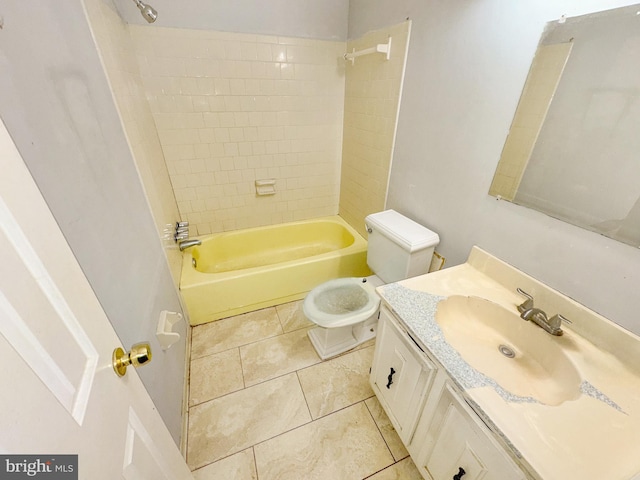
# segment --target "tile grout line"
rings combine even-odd
[[[207,398],[191,405],[191,397],[189,397],[189,401],[188,408],[190,409],[193,407],[199,406],[210,401],[215,400],[240,391],[246,389],[246,383],[244,379],[244,375],[242,367],[242,359],[239,351],[238,352],[238,358],[240,365],[240,372],[243,378],[242,379],[243,386],[242,387],[211,398]],[[189,392],[191,392],[191,382],[192,378],[190,374],[189,379]],[[193,362],[190,362],[190,373],[193,365]],[[194,360],[197,361],[207,357],[200,357],[200,358]],[[224,352],[230,352],[234,349],[229,349]],[[238,351],[239,347],[235,347]]]
[[[290,429],[268,438],[260,441],[255,444],[240,451],[245,450],[249,448],[254,448],[255,453],[255,446],[262,444],[293,431],[317,422],[321,420],[325,419],[334,414],[355,406],[360,403],[364,403],[364,399],[354,403],[343,407],[335,411],[325,415],[316,419],[312,419],[309,421],[299,425]],[[239,452],[234,453],[227,456],[228,457]],[[392,459],[395,458],[391,454]]]
[[[200,467],[197,470],[237,454],[249,448],[252,448],[253,460],[255,469],[257,477],[259,477],[255,446],[269,441],[293,431],[317,422],[343,410],[354,406],[372,397],[368,397],[337,409],[334,411],[314,419],[311,413],[310,406],[299,375],[299,372],[356,352],[373,345],[363,346],[359,346],[325,361],[321,360],[311,365],[287,372],[272,378],[266,379],[255,384],[247,386],[241,352],[243,347],[272,339],[310,327],[309,325],[298,328],[285,332],[281,317],[276,308],[276,314],[281,332],[276,334],[270,335],[260,339],[243,344],[237,345],[230,348],[198,357],[195,359],[200,359],[232,350],[237,349],[240,362],[240,366],[244,387],[238,390],[207,400],[195,405],[189,406],[189,410],[196,407],[237,392],[295,373],[301,391],[308,411],[310,420],[297,426],[261,441],[242,450],[230,454]],[[386,469],[405,458],[396,461],[391,451],[387,442],[382,433],[369,408],[365,403],[366,408],[385,444],[392,458],[393,463],[375,473],[363,478],[368,478]],[[187,443],[190,438],[187,431]],[[190,382],[188,387],[191,388]]]
[[[204,358],[214,355],[226,352],[233,349],[248,346],[259,342],[278,337],[284,334],[280,332],[272,335],[269,335],[263,338],[245,343],[232,346],[223,350],[211,352],[201,356],[195,358],[197,359]]]
[[[279,379],[288,375],[297,374],[301,369],[288,372],[282,374],[245,387],[224,394],[210,399],[204,400],[196,404],[190,406],[189,408],[196,407],[215,400],[220,399],[225,397],[239,392],[245,390],[264,384],[271,381]],[[309,367],[318,365],[319,363],[314,364]],[[242,371],[243,375],[243,384],[244,382],[244,374]],[[308,366],[304,368],[309,368]],[[299,383],[300,381],[298,376]],[[241,367],[242,370],[242,364]],[[304,395],[304,389],[303,392]]]
[[[252,449],[252,452],[253,450],[253,446],[251,446],[234,453],[232,453],[212,462],[210,462],[206,464],[192,470],[190,470],[192,473],[205,468],[215,463],[220,462],[229,458],[235,455],[237,455],[247,450]],[[254,452],[253,451],[254,463],[255,463],[255,452]]]
[[[309,413],[309,417],[311,418],[312,422],[315,421],[312,414],[310,410],[310,407],[301,381],[299,375],[299,370],[298,370],[294,373],[296,373],[296,377],[297,379],[304,398],[307,409]]]
[[[255,340],[240,344],[221,350],[194,357],[192,356],[192,360],[203,358],[213,355],[229,351],[235,348],[239,348],[250,345],[282,335],[303,329],[313,327],[313,325],[306,325],[286,332],[276,308],[275,312],[277,317],[281,332],[261,338],[262,339]],[[194,330],[199,327],[203,327],[210,324],[213,324],[237,317],[238,316],[232,316],[221,319],[190,327]],[[269,307],[246,313],[253,313],[261,310],[265,310],[277,307]],[[350,351],[348,351],[332,358],[336,358],[345,354],[350,353]],[[192,334],[192,345],[193,343],[193,332]],[[247,314],[239,314],[243,316]],[[358,346],[353,348],[358,349]]]
[[[226,458],[245,450],[249,448],[254,448],[254,457],[255,455],[255,446],[262,444],[293,431],[317,422],[326,418],[334,414],[355,406],[360,403],[364,403],[364,400],[360,400],[354,403],[343,407],[335,411],[320,417],[313,419],[310,412],[310,421],[306,422],[265,439],[260,441],[237,452],[232,453],[222,458]],[[214,463],[222,459],[218,459],[210,463]],[[377,428],[377,425],[374,419],[373,421]],[[392,454],[391,453],[391,458],[395,460]],[[303,395],[304,398],[304,391],[302,391]],[[305,402],[306,404],[306,397]],[[365,406],[366,409],[366,403]]]
[[[258,470],[258,466],[256,456],[255,449],[252,445],[251,449],[252,449],[254,465],[255,469],[256,476],[256,480],[259,480],[260,475]]]
[[[240,350],[240,347],[237,347],[238,354],[240,365],[240,369],[243,381],[243,388],[240,390],[243,390],[247,388],[246,382],[245,375],[242,358],[242,354]],[[232,393],[234,392],[229,392]]]
[[[255,448],[256,446],[267,442],[291,432],[319,421],[325,419],[334,414],[355,406],[360,403],[364,403],[365,400],[360,400],[354,403],[341,408],[323,416],[313,419],[310,412],[310,421],[306,422],[265,439],[236,452],[231,453],[198,468],[199,469],[230,457],[250,448],[254,449],[254,461],[255,459]],[[390,452],[391,457],[395,461],[384,469],[388,468],[396,463],[392,453]],[[377,426],[376,420],[372,418],[373,423]],[[388,447],[383,437],[384,444]],[[369,411],[365,403],[365,408]],[[257,470],[257,461],[256,463],[256,472]],[[373,398],[374,397],[369,397],[366,399]],[[302,391],[303,395],[304,398],[304,391]],[[306,402],[306,396],[305,398],[305,404]]]
[[[288,375],[295,373],[298,377],[299,382],[302,386],[302,383],[299,377],[298,372],[312,368],[322,364],[330,362],[339,358],[344,357],[348,355],[353,354],[361,350],[365,350],[367,348],[374,347],[373,345],[361,348],[346,352],[338,356],[325,360],[320,360],[313,364],[294,370],[287,372],[282,373],[270,378],[265,379],[253,384],[247,386],[246,383],[245,374],[242,361],[242,356],[240,353],[241,374],[242,372],[244,388],[240,389],[229,392],[214,398],[208,399],[193,405],[192,407],[206,403],[246,389],[251,388]],[[252,342],[252,344],[272,339],[277,337],[269,337],[256,342]],[[240,347],[233,347],[239,350],[242,348]],[[226,352],[234,348],[229,348]],[[305,400],[306,402],[306,395]],[[304,394],[304,388],[303,391]],[[308,401],[307,404],[308,407]]]
[[[194,333],[197,328],[210,326],[236,318],[240,316],[262,311],[273,309],[273,310],[278,321],[280,332],[273,335],[269,335],[261,339],[235,345],[220,351],[216,351],[195,357],[197,359],[224,352],[232,349],[237,348],[264,340],[266,339],[275,337],[284,333],[279,316],[275,307],[276,306],[256,310],[243,314],[227,317],[202,324],[194,326],[192,326],[192,337],[191,341],[192,345],[192,353],[193,351]],[[193,353],[192,358],[193,360]]]
[[[318,361],[309,365],[305,366],[285,372],[279,373],[272,377],[259,380],[257,382],[247,386],[247,388],[257,385],[262,384],[271,380],[293,373],[297,372],[301,370],[315,366],[323,362],[318,356]],[[300,329],[280,335],[281,336],[289,335],[289,334],[297,332],[302,329]],[[262,340],[263,341],[268,341],[279,337],[273,337]]]
[[[390,454],[392,459],[393,459],[393,463],[391,465],[397,463],[396,459],[391,450],[389,445],[380,428],[369,407],[366,403],[366,401],[363,401],[363,402],[373,421]],[[368,397],[371,398],[375,398],[375,394],[374,397]],[[387,468],[389,467],[384,467]]]

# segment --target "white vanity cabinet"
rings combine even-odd
[[[428,480],[519,480],[527,478],[498,443],[492,433],[462,398],[446,372],[439,370],[429,357],[412,339],[402,325],[387,308],[382,307],[370,380],[375,393],[409,451],[414,462],[423,477]]]
[[[457,480],[526,480],[524,473],[516,466],[503,449],[494,439],[492,434],[460,396],[448,379],[439,391],[430,392],[428,401],[432,409],[432,414],[427,422],[420,424],[426,428],[418,430],[415,435],[423,436],[419,451],[413,455],[414,462],[424,478],[430,480],[449,480],[457,477]]]
[[[411,339],[406,331],[401,328],[398,323],[392,320],[392,314],[386,308],[382,308],[378,327],[376,347],[371,372],[370,381],[373,389],[399,435],[405,444],[409,444],[425,400],[427,391],[436,371],[435,367]]]

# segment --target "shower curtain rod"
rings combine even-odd
[[[376,53],[382,53],[386,54],[386,59],[389,60],[390,58],[390,53],[392,37],[388,37],[388,43],[384,44],[377,44],[376,46],[361,50],[357,51],[354,49],[349,53],[344,53],[344,59],[351,61],[352,65],[355,63],[355,58],[365,55]]]

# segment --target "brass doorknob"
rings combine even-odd
[[[112,358],[114,370],[119,377],[125,376],[127,366],[132,365],[137,368],[150,362],[152,358],[151,348],[149,343],[144,342],[135,344],[132,346],[130,352],[126,353],[123,349],[119,347],[114,350]]]

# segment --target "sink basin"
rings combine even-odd
[[[503,388],[513,394],[524,397],[531,397],[546,405],[559,405],[564,402],[578,398],[581,394],[580,387],[582,380],[578,372],[561,347],[559,338],[547,333],[533,323],[521,319],[518,314],[486,299],[463,296],[452,296],[438,304],[435,318],[442,330],[447,341],[469,365],[492,379]]]

